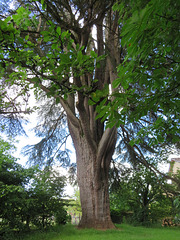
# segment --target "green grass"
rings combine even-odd
[[[100,231],[91,229],[78,230],[75,226],[69,225],[67,225],[59,227],[47,232],[36,232],[32,233],[22,236],[18,236],[17,238],[13,238],[13,240],[168,240],[172,239],[175,240],[179,240],[180,238],[180,228],[155,228],[135,227],[124,224],[120,224],[122,225],[117,225],[118,228],[115,230]]]

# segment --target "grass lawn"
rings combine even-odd
[[[124,224],[120,224],[122,225],[117,225],[117,230],[113,230],[101,231],[90,229],[78,230],[75,226],[71,225],[67,225],[56,228],[53,230],[46,232],[37,232],[29,234],[22,236],[18,236],[17,238],[13,238],[13,240],[172,240],[179,240],[180,238],[180,228],[153,228],[135,227]]]

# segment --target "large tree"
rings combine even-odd
[[[116,127],[105,129],[105,120],[96,119],[95,105],[91,106],[88,103],[93,93],[98,90],[100,92],[104,89],[105,94],[109,91],[109,87],[117,76],[116,67],[120,62],[121,56],[119,45],[119,35],[118,14],[112,10],[113,1],[58,1],[41,1],[42,5],[37,1],[27,2],[29,1],[19,1],[21,8],[17,3],[17,12],[13,15],[5,20],[1,21],[1,69],[3,68],[5,73],[9,72],[9,76],[4,74],[3,77],[10,78],[11,83],[24,87],[28,90],[32,85],[36,88],[36,93],[39,97],[43,90],[51,99],[51,104],[55,101],[59,108],[59,115],[57,110],[53,120],[53,125],[48,134],[52,136],[62,119],[62,107],[67,118],[69,131],[73,141],[76,152],[78,185],[79,183],[82,212],[82,218],[79,227],[109,228],[115,228],[110,217],[108,187],[108,177],[109,167],[115,147],[116,141]],[[97,56],[108,55],[104,59]],[[92,31],[97,32],[94,38]],[[108,100],[105,98],[104,104]]]
[[[11,16],[2,16],[0,23],[0,37],[1,43],[0,58],[1,78],[4,85],[8,83],[19,88],[22,94],[26,95],[31,88],[35,89],[36,97],[44,102],[43,115],[48,113],[48,118],[43,118],[43,124],[39,124],[37,129],[43,139],[32,151],[31,156],[42,159],[42,154],[46,159],[48,155],[59,157],[63,156],[57,153],[62,141],[62,136],[59,128],[65,126],[66,117],[69,130],[76,151],[77,173],[82,210],[82,217],[79,227],[114,228],[110,217],[108,187],[108,178],[109,168],[116,142],[117,130],[115,124],[117,120],[107,123],[106,107],[112,106],[114,110],[114,117],[120,116],[117,111],[117,105],[114,101],[114,96],[108,97],[109,93],[118,91],[122,94],[126,86],[122,84],[118,89],[113,88],[113,81],[118,78],[117,71],[117,66],[123,62],[126,50],[122,47],[120,33],[122,25],[118,21],[120,12],[114,11],[112,7],[115,1],[104,1],[96,0],[88,1],[68,0],[60,1],[56,0],[52,1],[45,0],[39,1],[18,0],[15,5],[16,10],[11,10]],[[121,132],[136,161],[138,161],[137,150],[129,144],[130,140],[129,136],[130,128],[124,126],[128,119],[124,117],[124,122],[121,121]],[[103,112],[97,116],[97,110],[104,108]],[[138,149],[140,157],[142,152]],[[44,96],[49,97],[48,101]]]

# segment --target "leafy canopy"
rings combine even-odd
[[[180,131],[179,125],[180,99],[180,88],[179,77],[180,73],[179,64],[179,41],[180,35],[179,26],[180,16],[179,11],[180,5],[178,1],[174,1],[168,0],[162,1],[151,0],[143,7],[138,7],[131,4],[132,8],[129,10],[129,14],[125,14],[121,36],[121,44],[127,49],[127,54],[122,64],[118,65],[118,77],[113,83],[113,87],[118,90],[111,97],[115,99],[106,105],[101,105],[98,109],[100,117],[108,118],[108,127],[115,125],[126,124],[127,118],[132,122],[143,120],[147,122],[147,126],[139,131],[139,137],[150,135],[153,139],[152,144],[169,142],[174,143],[179,141]],[[126,3],[115,3],[114,9],[120,11],[120,17],[126,8]],[[155,116],[155,122],[151,121]],[[132,146],[135,143],[131,142]]]

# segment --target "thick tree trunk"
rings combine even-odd
[[[79,227],[83,227],[103,229],[114,228],[113,224],[110,217],[109,199],[108,190],[108,172],[109,168],[107,169],[103,168],[102,166],[98,166],[96,159],[96,153],[91,152],[83,138],[81,144],[79,145],[77,165],[77,171],[78,180],[80,191],[80,195],[82,211],[82,218],[80,222]]]
[[[80,190],[80,196],[82,211],[82,217],[78,227],[83,228],[109,229],[116,228],[112,222],[110,215],[109,197],[108,190],[108,179],[109,167],[113,152],[116,140],[116,130],[108,139],[110,150],[107,146],[107,151],[103,149],[99,151],[104,151],[104,154],[100,154],[98,152],[98,148],[93,150],[89,143],[84,135],[74,134],[74,129],[70,128],[71,135],[73,140],[76,151],[77,163],[77,172],[78,182]],[[115,140],[111,141],[112,137]],[[102,157],[99,160],[99,155]],[[106,143],[104,142],[104,143],[106,147]]]
[[[89,98],[91,98],[91,93],[89,96],[80,90],[78,90],[76,96],[69,95],[67,102],[61,99],[61,103],[67,114],[69,130],[72,138],[76,152],[77,170],[77,174],[80,191],[80,196],[82,211],[82,218],[78,227],[86,228],[109,229],[114,228],[110,215],[109,197],[108,190],[108,182],[109,168],[116,142],[117,130],[115,127],[105,130],[105,123],[101,121],[101,119],[96,120],[96,106],[89,106],[88,103]],[[102,4],[102,10],[97,14],[93,9],[98,9],[96,4],[101,2],[100,1],[96,1],[88,7],[88,17],[84,21],[84,25],[80,32],[81,32],[79,42],[80,46],[84,46],[84,50],[83,54],[88,55],[88,40],[90,44],[90,38],[89,38],[93,25],[96,25],[97,33],[97,54],[100,56],[108,52],[112,59],[114,59],[114,54],[118,55],[115,38],[114,33],[116,33],[118,28],[118,17],[110,10],[108,24],[109,33],[107,37],[111,40],[110,43],[105,45],[103,36],[104,28],[103,24],[106,17],[106,11],[109,11],[106,4]],[[105,61],[100,62],[100,68],[95,68],[95,72],[87,73],[82,76],[73,76],[73,82],[81,90],[86,85],[91,88],[93,83],[93,92],[97,88],[100,92],[105,86],[105,84],[111,84],[117,77],[116,67],[119,59],[117,59],[111,63],[110,59]],[[98,82],[94,83],[91,79],[98,79]]]

